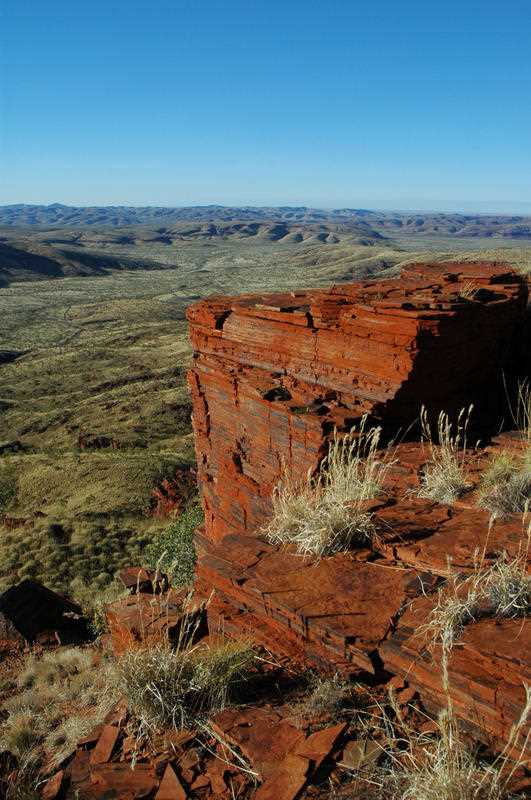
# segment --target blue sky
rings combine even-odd
[[[299,204],[325,206],[531,212],[531,7],[529,0],[435,1],[283,0],[0,0],[0,161],[1,177],[0,202],[62,202],[72,204]]]

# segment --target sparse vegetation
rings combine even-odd
[[[336,719],[341,713],[347,703],[352,700],[354,685],[338,673],[329,676],[325,676],[314,673],[309,673],[307,689],[301,700],[293,705],[294,714],[304,720],[308,720],[328,714],[332,719]]]
[[[78,586],[70,587],[71,582],[77,579],[100,590],[111,583],[117,570],[126,565],[140,564],[146,546],[167,523],[149,516],[153,488],[166,476],[173,476],[178,459],[170,453],[152,453],[141,451],[99,451],[83,453],[76,456],[65,455],[55,463],[51,458],[42,456],[26,456],[20,461],[17,500],[10,513],[16,518],[22,518],[22,526],[5,530],[0,538],[1,582],[5,585],[17,579],[30,578],[42,581],[55,590],[70,592],[77,591]]]
[[[412,729],[406,727],[404,738],[392,743],[387,752],[388,766],[381,768],[377,776],[381,791],[379,797],[383,800],[515,800],[524,794],[515,795],[511,790],[511,782],[519,763],[511,761],[509,755],[517,744],[531,711],[531,692],[527,688],[525,705],[518,720],[511,731],[504,749],[497,758],[486,762],[465,740],[449,707],[438,718],[436,735],[430,737],[416,734]]]
[[[78,740],[100,723],[117,698],[106,676],[108,665],[105,659],[96,662],[93,650],[77,648],[69,648],[48,652],[39,658],[30,654],[18,680],[18,693],[4,701],[2,709],[7,716],[0,728],[0,742],[2,747],[17,756],[20,769],[29,773],[46,760],[57,765],[75,749]]]
[[[1,459],[0,457],[0,515],[6,511],[16,496],[17,492],[17,481],[15,469],[7,458]]]
[[[430,456],[421,476],[418,492],[419,496],[450,505],[460,498],[469,488],[464,469],[464,456],[467,444],[466,439],[468,425],[472,408],[464,409],[459,414],[455,430],[446,412],[440,412],[437,422],[437,443],[433,442],[433,436],[426,407],[421,408],[421,423],[423,439],[429,444]]]
[[[96,584],[87,585],[79,575],[70,583],[70,592],[72,599],[80,605],[84,614],[90,622],[90,626],[95,636],[99,636],[107,631],[107,623],[105,609],[106,605],[115,601],[127,595],[128,591],[119,580],[114,580],[109,584],[102,587]]]
[[[465,626],[479,618],[490,616],[506,618],[514,618],[528,615],[531,605],[531,577],[527,572],[527,560],[531,539],[531,522],[529,522],[517,555],[511,558],[503,553],[490,565],[485,565],[483,559],[479,559],[472,573],[462,578],[451,571],[448,581],[438,590],[437,598],[429,619],[418,631],[418,635],[425,638],[433,644],[440,643],[442,647],[442,662],[443,682],[448,692],[448,661],[452,648],[462,633]]]
[[[378,453],[381,428],[368,428],[365,416],[358,430],[352,430],[350,434],[342,437],[336,431],[333,441],[316,477],[309,475],[303,483],[297,482],[287,471],[273,494],[273,516],[263,532],[272,543],[284,545],[293,544],[301,554],[313,554],[321,557],[345,550],[357,545],[370,544],[374,529],[372,517],[365,508],[366,502],[380,493],[390,460],[387,455]]]
[[[513,513],[521,513],[527,511],[531,503],[531,473],[526,470],[519,471],[517,469],[503,478],[500,474],[495,482],[487,482],[481,487],[478,502],[479,506],[489,511],[493,517],[504,517]]]
[[[521,432],[529,448],[531,448],[531,385],[528,379],[519,383],[517,395],[516,421],[517,427]]]
[[[126,652],[117,662],[114,673],[116,692],[126,698],[129,709],[136,719],[139,737],[169,728],[180,728],[199,725],[207,713],[224,708],[234,690],[247,677],[255,658],[254,652],[246,641],[224,640],[210,646],[192,645],[189,631],[184,633],[175,650],[167,642],[161,641],[158,645],[143,649],[133,649]]]
[[[517,390],[516,410],[511,410],[514,422],[520,432],[525,445],[521,452],[512,454],[506,453],[495,454],[481,480],[479,490],[478,505],[490,512],[493,517],[505,517],[509,514],[527,512],[531,503],[531,387],[527,381],[519,382]]]
[[[466,624],[472,622],[480,617],[491,616],[510,618],[528,615],[531,603],[531,577],[526,574],[526,559],[522,556],[511,559],[503,555],[489,567],[478,568],[471,576],[462,578],[452,575],[449,581],[439,590],[437,600],[428,623],[419,630],[419,635],[427,635],[432,641],[441,643],[444,653],[448,653],[460,636]]]
[[[528,616],[531,610],[531,575],[527,574],[527,555],[516,558],[510,559],[505,555],[500,558],[483,574],[478,576],[478,581],[482,588],[482,592],[488,602],[488,607],[495,616],[508,618],[512,618]]]
[[[196,558],[193,542],[194,531],[201,523],[203,519],[203,513],[199,502],[196,498],[186,507],[177,520],[169,524],[166,530],[156,536],[146,549],[144,558],[146,565],[167,575],[171,583],[177,587],[186,586],[192,582]]]

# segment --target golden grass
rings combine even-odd
[[[440,412],[437,423],[435,442],[428,416],[427,409],[423,406],[421,410],[421,425],[423,438],[428,444],[430,456],[421,476],[418,492],[419,496],[441,503],[451,505],[470,488],[465,476],[464,461],[467,443],[466,438],[472,407],[460,411],[454,431],[454,426],[445,412]]]
[[[380,493],[390,462],[388,454],[378,452],[381,429],[367,426],[367,418],[363,417],[358,430],[353,429],[348,435],[341,437],[336,431],[327,455],[321,464],[318,475],[314,478],[310,475],[301,483],[286,471],[272,498],[273,511],[271,520],[263,530],[263,534],[271,543],[283,545],[294,544],[299,553],[316,555],[322,557],[347,550],[356,545],[370,544],[374,528],[371,514],[366,511],[366,502]]]
[[[137,734],[139,738],[170,728],[199,727],[209,713],[224,709],[233,691],[246,679],[255,659],[254,651],[247,641],[227,640],[207,646],[193,644],[185,632],[175,649],[164,640],[149,647],[129,650],[120,657],[115,666],[112,679],[116,692],[125,698],[138,727]]]
[[[419,735],[406,725],[405,736],[386,751],[390,762],[389,767],[381,769],[378,776],[381,800],[514,800],[525,795],[515,795],[511,789],[511,782],[518,767],[525,763],[523,756],[527,741],[522,745],[521,756],[514,761],[508,756],[515,749],[531,713],[531,690],[526,686],[526,701],[520,715],[511,730],[502,752],[490,762],[481,758],[478,752],[470,747],[464,739],[450,707],[439,715],[435,738]]]

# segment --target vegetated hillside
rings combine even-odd
[[[0,285],[19,280],[30,280],[71,275],[100,275],[112,270],[160,269],[173,268],[191,259],[195,261],[210,260],[215,247],[232,247],[234,259],[246,257],[245,245],[250,243],[258,254],[277,244],[294,254],[312,254],[315,248],[323,248],[341,244],[348,248],[355,248],[359,245],[385,244],[387,240],[364,223],[357,225],[291,224],[283,222],[218,222],[175,223],[164,227],[143,225],[120,227],[13,228],[5,227],[0,231]]]
[[[0,477],[0,514],[10,518],[0,526],[0,582],[5,585],[25,576],[38,578],[54,588],[66,590],[73,579],[81,573],[87,581],[108,581],[119,563],[138,563],[147,541],[170,521],[149,516],[151,492],[161,477],[170,477],[176,464],[193,464],[189,398],[185,378],[190,352],[184,311],[192,301],[209,295],[291,289],[398,273],[402,264],[427,255],[390,247],[387,241],[365,246],[346,240],[325,245],[319,240],[291,244],[258,239],[194,241],[173,246],[147,240],[150,233],[143,227],[141,244],[107,244],[99,228],[53,233],[66,242],[55,244],[95,259],[92,275],[68,275],[58,280],[41,272],[38,281],[14,282],[0,289],[0,462],[6,469],[3,491]],[[531,252],[520,247],[480,255],[525,266],[531,264]],[[138,265],[157,265],[158,272],[126,266],[133,253]],[[45,259],[45,241],[37,237],[35,253]],[[121,270],[104,267],[112,257],[124,266]],[[72,241],[82,235],[90,247],[78,248]],[[80,450],[80,437],[90,444]],[[465,252],[461,258],[478,258]]]
[[[431,251],[487,247],[497,238],[509,246],[518,246],[531,236],[531,218],[498,216],[388,213],[349,209],[327,211],[305,208],[236,208],[212,206],[185,208],[73,208],[66,206],[22,206],[0,206],[0,286],[16,281],[105,274],[113,270],[156,270],[180,267],[192,262],[198,265],[212,261],[214,254],[231,252],[234,261],[248,257],[248,246],[260,257],[270,252],[290,263],[296,260],[332,263],[356,253],[359,246],[388,248],[394,251],[425,248]]]
[[[218,242],[214,244],[192,244],[178,249],[179,256],[165,256],[169,248],[161,244],[134,248],[143,255],[151,251],[165,269],[110,271],[97,277],[72,276],[28,282],[14,282],[0,291],[0,588],[27,576],[41,580],[52,588],[67,591],[75,578],[106,584],[120,565],[139,563],[147,543],[172,520],[151,516],[152,490],[174,474],[176,467],[194,464],[189,401],[185,378],[190,353],[185,308],[196,299],[212,294],[327,284],[356,277],[371,276],[396,267],[405,255],[385,247],[309,244],[305,249],[273,243]]]
[[[75,207],[59,204],[47,205],[30,205],[20,204],[0,207],[0,226],[32,226],[55,227],[75,226],[120,227],[143,225],[173,225],[184,222],[197,224],[185,226],[181,232],[173,231],[168,233],[186,237],[245,236],[263,236],[277,240],[289,236],[304,237],[321,234],[366,236],[373,238],[383,235],[410,235],[447,236],[453,238],[495,237],[531,239],[531,217],[519,215],[472,214],[450,214],[430,212],[387,212],[349,208],[323,210],[305,207],[230,207],[213,205],[185,207],[129,207],[123,206]],[[163,228],[158,234],[165,235],[167,231]]]

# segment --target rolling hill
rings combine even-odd
[[[0,206],[0,226],[29,226],[52,227],[90,226],[119,228],[140,225],[172,225],[189,221],[197,224],[182,230],[181,234],[188,237],[230,235],[248,236],[263,235],[279,238],[323,225],[322,233],[347,233],[372,237],[380,235],[413,234],[447,236],[454,238],[469,237],[531,238],[531,217],[515,215],[419,213],[409,212],[386,212],[348,208],[325,210],[306,207],[235,207],[214,205],[183,207],[156,207],[111,206],[77,207],[55,203],[51,205],[33,205],[21,204]]]

